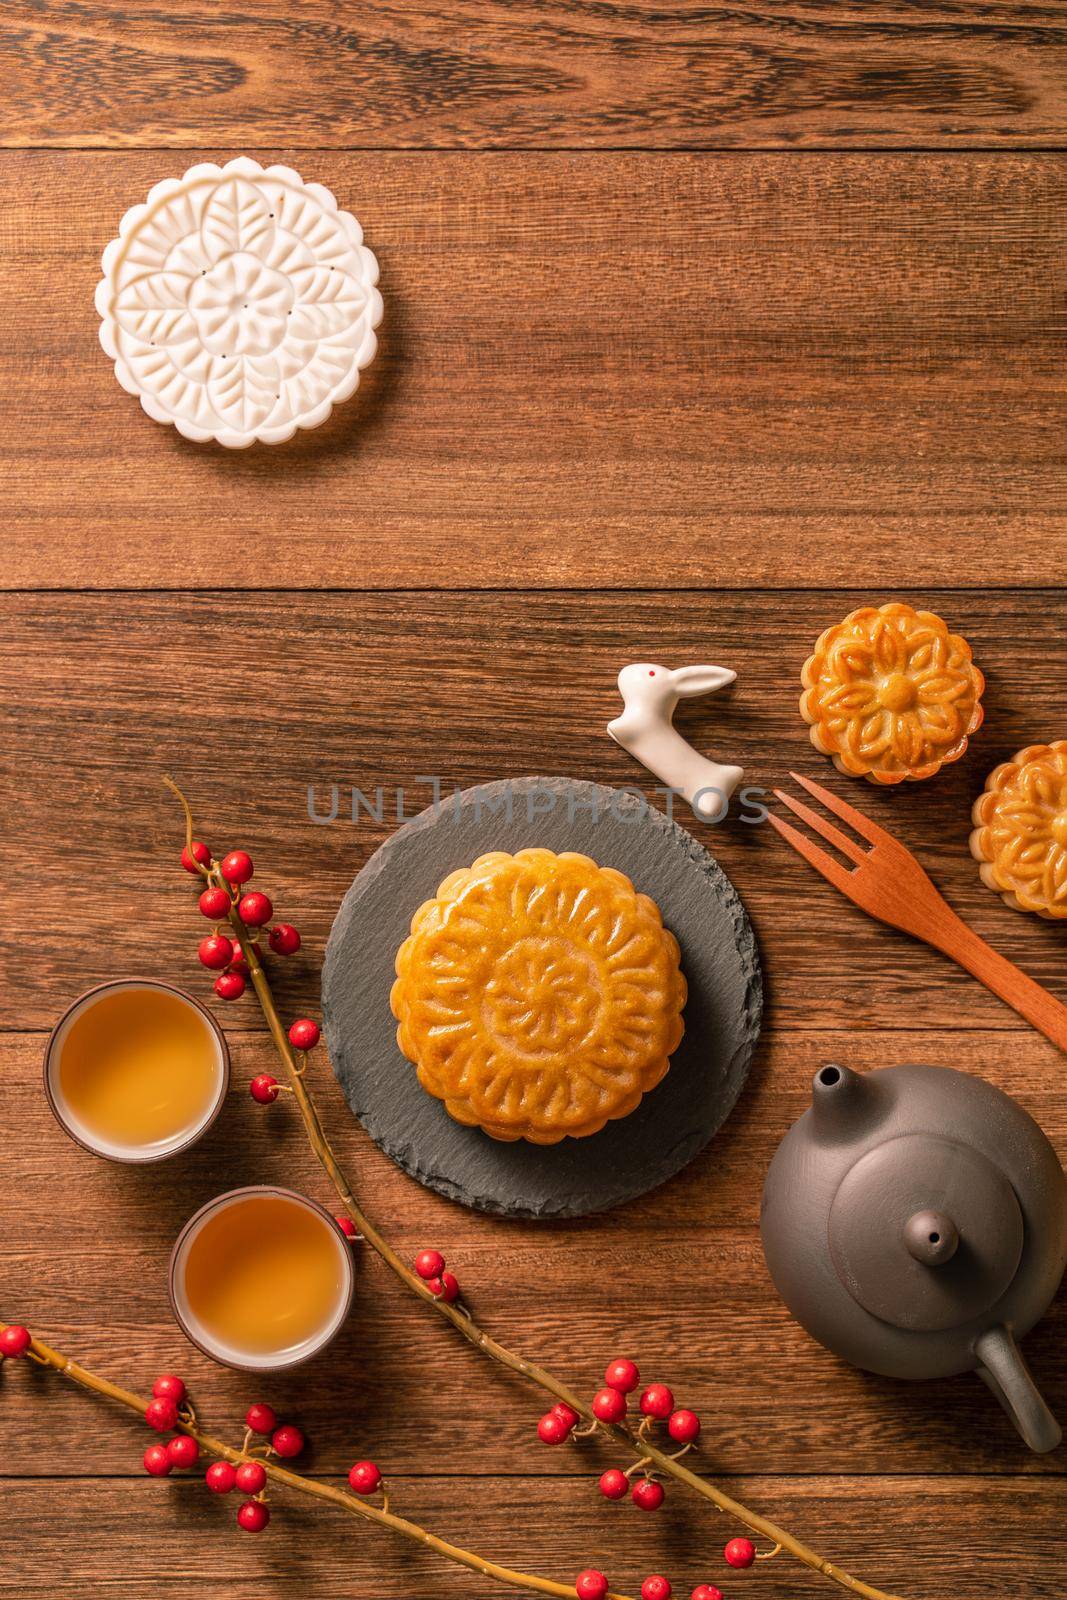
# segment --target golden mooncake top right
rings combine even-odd
[[[857,609],[822,634],[801,673],[805,691],[799,705],[816,749],[831,756],[839,771],[884,785],[926,779],[964,754],[970,736],[982,725],[984,676],[973,662],[969,644],[934,613],[915,610],[905,602]]]
[[[974,830],[970,837],[971,852],[980,864],[981,879],[1013,908],[1053,919],[1067,919],[1067,739],[1028,747],[993,770],[973,808]]]

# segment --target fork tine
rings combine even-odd
[[[851,899],[854,892],[852,872],[844,868],[804,834],[772,813],[768,813],[768,820],[774,829],[827,880]]]
[[[791,771],[790,776],[824,805],[852,827],[872,844],[895,844],[892,836],[862,813],[825,788],[795,771]]]
[[[851,838],[843,833],[819,814],[783,790],[775,789],[774,793],[778,799],[825,839],[832,844],[855,863],[862,864],[867,858],[868,853]]]

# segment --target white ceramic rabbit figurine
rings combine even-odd
[[[673,671],[655,663],[635,663],[622,668],[617,681],[625,705],[622,714],[608,725],[608,733],[644,766],[689,802],[696,816],[702,820],[721,818],[723,808],[744,776],[741,766],[722,766],[699,754],[673,727],[672,719],[679,698],[709,693],[733,683],[737,673],[714,665],[689,666]]]

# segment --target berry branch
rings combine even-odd
[[[544,1368],[511,1351],[481,1328],[460,1300],[454,1278],[446,1285],[443,1256],[429,1251],[441,1264],[431,1275],[408,1267],[362,1210],[326,1136],[305,1079],[307,1052],[320,1041],[318,1024],[302,1018],[286,1033],[276,1008],[257,942],[248,933],[270,922],[274,909],[266,894],[238,892],[252,876],[252,862],[244,851],[234,851],[218,864],[205,844],[195,839],[192,815],[184,794],[169,777],[164,780],[181,801],[187,830],[181,865],[205,881],[200,908],[208,918],[224,917],[236,939],[216,933],[201,943],[200,959],[207,967],[224,967],[250,979],[289,1082],[284,1086],[264,1075],[252,1081],[252,1095],[258,1100],[273,1100],[282,1087],[291,1091],[311,1145],[357,1231],[410,1290],[443,1317],[468,1341],[500,1364],[550,1393],[576,1420],[634,1454],[641,1468],[679,1481],[772,1546],[759,1553],[749,1539],[731,1540],[724,1553],[730,1565],[742,1567],[785,1551],[812,1570],[864,1600],[899,1600],[855,1577],[685,1465],[679,1457],[660,1448],[648,1436],[647,1423],[670,1413],[650,1408],[637,1432],[624,1425],[625,1394],[621,1410],[607,1402],[607,1411],[584,1401]],[[654,1510],[663,1500],[662,1485],[647,1476],[634,1490],[637,1504]],[[299,948],[299,934],[286,923],[273,928],[268,943],[280,954]],[[601,1600],[591,1593],[582,1600]],[[700,1600],[714,1600],[710,1592]]]
[[[301,1492],[385,1528],[427,1548],[457,1564],[513,1588],[568,1600],[627,1600],[625,1595],[609,1592],[605,1579],[596,1593],[582,1587],[583,1580],[603,1575],[584,1571],[571,1586],[502,1566],[441,1538],[389,1510],[387,1497],[380,1508],[362,1498],[381,1488],[381,1474],[371,1462],[357,1462],[348,1476],[354,1494],[326,1482],[303,1476],[274,1459],[298,1454],[304,1442],[299,1430],[289,1425],[277,1428],[270,1407],[252,1406],[243,1445],[237,1449],[201,1430],[186,1399],[183,1381],[168,1375],[157,1380],[150,1400],[99,1376],[30,1335],[23,1326],[0,1323],[0,1359],[24,1357],[142,1416],[156,1432],[177,1430],[167,1446],[151,1444],[144,1454],[144,1467],[151,1476],[167,1476],[174,1467],[194,1467],[201,1453],[216,1458],[206,1475],[207,1486],[213,1493],[224,1494],[236,1487],[250,1494],[238,1511],[238,1525],[248,1532],[261,1532],[271,1518],[264,1492],[268,1483]],[[250,1435],[266,1431],[273,1435],[267,1457],[254,1453]],[[264,1427],[255,1413],[266,1413]]]

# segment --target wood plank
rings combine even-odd
[[[0,31],[0,61],[6,84],[0,135],[7,144],[190,146],[208,137],[242,146],[287,143],[297,147],[465,146],[663,147],[1062,144],[1067,130],[1067,37],[1062,8],[1050,2],[952,0],[916,8],[900,0],[766,4],[757,9],[710,8],[690,0],[666,9],[650,4],[470,0],[398,6],[375,0],[356,6],[306,0],[296,9],[274,0],[239,9],[193,0],[179,12],[117,0],[6,0]]]
[[[771,1028],[738,1108],[709,1149],[672,1182],[616,1213],[569,1223],[531,1224],[478,1215],[423,1190],[374,1147],[351,1118],[323,1060],[313,1079],[326,1127],[371,1214],[407,1259],[428,1244],[444,1248],[481,1322],[505,1342],[591,1394],[610,1356],[628,1352],[709,1422],[699,1461],[709,1473],[767,1472],[1048,1472],[1050,1460],[1027,1453],[979,1380],[969,1375],[938,1385],[898,1383],[851,1370],[812,1341],[789,1316],[768,1279],[757,1232],[763,1174],[782,1136],[808,1103],[811,1076],[829,1059],[865,1068],[923,1059],[983,1075],[1020,1099],[1067,1158],[1067,1117],[1060,1054],[1033,1032],[1006,1046],[1003,1034],[976,1030],[936,1040],[922,1030],[859,1040],[847,1029],[814,1034]],[[448,1439],[452,1469],[470,1473],[589,1474],[611,1463],[601,1445],[556,1451],[538,1445],[533,1428],[545,1405],[539,1392],[486,1361],[417,1304],[370,1252],[361,1250],[357,1306],[338,1344],[308,1367],[261,1383],[221,1369],[190,1347],[173,1321],[166,1298],[166,1267],[173,1242],[186,1218],[217,1192],[251,1182],[277,1182],[332,1204],[331,1192],[287,1103],[264,1113],[243,1091],[249,1077],[273,1064],[263,1036],[230,1033],[235,1055],[234,1088],[219,1124],[190,1154],[147,1171],[119,1169],[72,1146],[52,1120],[40,1088],[41,1035],[0,1036],[0,1145],[5,1151],[5,1227],[0,1246],[0,1318],[24,1321],[65,1353],[122,1383],[147,1391],[159,1370],[178,1370],[189,1381],[201,1416],[225,1432],[259,1390],[307,1429],[314,1471],[340,1473],[361,1453],[408,1473],[433,1470]],[[119,1413],[101,1432],[97,1406],[34,1370],[0,1368],[0,1471],[19,1474],[113,1473],[135,1470],[143,1427]],[[1024,1343],[1049,1404],[1067,1418],[1067,1291]],[[42,1449],[42,1437],[64,1442],[62,1450]]]
[[[42,1600],[154,1600],[162,1582],[174,1600],[221,1594],[236,1600],[287,1600],[295,1591],[304,1600],[334,1600],[338,1594],[421,1600],[442,1594],[484,1600],[509,1592],[420,1549],[291,1495],[277,1502],[272,1526],[258,1539],[239,1537],[233,1525],[234,1501],[219,1501],[193,1481],[0,1482],[0,1595]],[[753,1476],[733,1486],[857,1574],[914,1600],[954,1600],[989,1590],[1021,1600],[1058,1600],[1062,1592],[1062,1525],[1067,1506],[1064,1479],[822,1478],[786,1481]],[[634,1595],[647,1572],[667,1573],[682,1596],[699,1580],[727,1584],[729,1596],[755,1591],[811,1600],[841,1592],[784,1556],[748,1575],[729,1572],[719,1550],[733,1528],[681,1495],[653,1518],[606,1504],[594,1491],[550,1481],[470,1480],[449,1476],[394,1481],[396,1507],[443,1535],[562,1582],[589,1564],[605,1569],[617,1588]]]
[[[0,439],[6,518],[5,586],[26,587],[733,587],[1059,584],[1067,545],[1063,465],[1065,325],[1061,312],[1066,168],[1062,156],[765,155],[309,155],[280,151],[358,211],[382,263],[386,316],[381,352],[359,395],[313,435],[240,454],[190,444],[147,418],[116,383],[98,346],[92,300],[99,254],[125,209],[193,156],[8,153],[0,162],[5,195],[0,283],[8,330],[0,356],[0,386],[11,418]]]
[[[31,982],[21,944],[5,941],[0,971],[23,1027],[46,1028],[89,982],[132,968],[211,989],[194,961],[198,930],[191,882],[175,865],[182,819],[159,774],[171,770],[188,789],[203,833],[220,849],[247,844],[278,907],[307,935],[306,955],[284,968],[279,995],[286,1009],[316,1005],[318,965],[334,912],[354,873],[397,824],[398,788],[408,817],[432,801],[427,775],[439,777],[444,791],[491,779],[549,770],[639,787],[657,805],[654,782],[603,730],[619,706],[615,675],[627,659],[718,660],[739,671],[736,691],[688,705],[681,723],[701,746],[745,766],[749,784],[771,787],[793,766],[828,780],[912,847],[961,914],[998,949],[1062,996],[1062,928],[1010,911],[982,885],[967,846],[971,805],[990,769],[1026,743],[1062,735],[1067,722],[1062,595],[946,593],[930,588],[917,595],[967,636],[989,680],[986,723],[963,760],[926,783],[890,793],[840,778],[812,748],[797,709],[800,667],[821,630],[869,597],[863,593],[567,595],[477,594],[182,596],[9,596],[0,602],[0,694],[8,710],[1,765],[19,802],[9,810],[3,845],[9,918],[34,937]],[[821,881],[765,827],[745,825],[737,812],[720,827],[682,818],[721,860],[750,907],[765,958],[771,1014],[779,1024],[880,1030],[923,1025],[946,1044],[966,1027],[992,1027],[1021,1038],[1027,1026],[976,982],[936,953],[869,920]],[[383,787],[382,817],[350,819],[353,785],[373,802]],[[339,819],[328,827],[309,817],[309,786],[318,816],[329,815],[332,785],[338,785]]]

